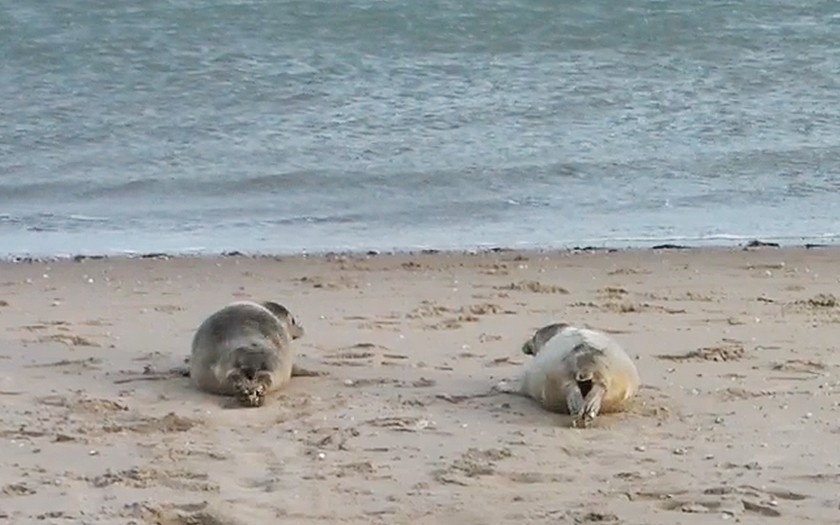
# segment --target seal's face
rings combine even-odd
[[[289,334],[292,339],[298,339],[304,335],[304,330],[302,324],[297,319],[286,307],[275,302],[269,301],[261,303],[261,305],[270,311],[282,322],[286,324]]]
[[[537,355],[544,345],[554,336],[569,326],[565,323],[554,323],[538,329],[535,333],[522,347],[522,352],[527,355]]]
[[[535,353],[534,347],[534,343],[533,339],[530,339],[524,343],[521,349],[522,351],[525,355],[534,355]]]
[[[297,339],[303,336],[305,332],[303,327],[296,317],[290,314],[287,321],[289,328],[289,332],[292,338],[293,339]]]

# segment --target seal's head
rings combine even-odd
[[[285,323],[292,339],[297,339],[303,336],[305,333],[303,326],[294,315],[292,315],[288,309],[278,303],[270,301],[267,301],[260,304],[273,313],[281,322]]]
[[[524,354],[529,355],[537,355],[544,345],[553,337],[569,325],[565,323],[554,323],[538,329],[534,335],[527,341],[523,345],[521,349]]]

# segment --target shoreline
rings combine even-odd
[[[237,249],[214,252],[185,251],[163,252],[61,254],[46,256],[16,255],[7,254],[0,257],[0,264],[27,264],[68,261],[79,262],[97,260],[187,259],[206,259],[239,257],[253,259],[271,259],[280,260],[301,258],[370,257],[378,256],[389,257],[400,257],[425,255],[468,256],[508,253],[549,256],[554,255],[567,255],[585,253],[634,253],[670,251],[675,252],[720,252],[761,249],[796,250],[823,250],[840,249],[840,242],[832,243],[811,243],[783,244],[779,242],[755,239],[737,244],[697,244],[663,243],[650,246],[598,246],[592,245],[542,248],[497,246],[468,249],[440,249],[430,248],[382,250],[342,250],[304,251],[292,253],[276,252],[251,252]]]

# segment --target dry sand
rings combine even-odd
[[[631,251],[612,253],[500,253],[250,259],[245,257],[96,260],[0,264],[0,398],[2,402],[0,477],[0,523],[315,524],[416,524],[557,523],[664,524],[840,522],[840,305],[840,249],[762,249],[754,250]],[[229,301],[243,298],[276,300],[288,306],[304,323],[308,334],[298,342],[301,365],[328,375],[294,378],[290,388],[258,409],[228,408],[225,399],[194,391],[186,378],[168,371],[183,365],[194,330],[203,318]],[[631,412],[600,417],[595,429],[570,429],[568,417],[547,413],[525,398],[488,394],[498,380],[515,378],[526,357],[518,349],[535,328],[559,319],[610,331],[636,359],[644,385]]]

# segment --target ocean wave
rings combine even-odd
[[[840,62],[830,30],[836,26],[834,8],[823,1],[760,3],[640,0],[634,3],[497,0],[470,4],[448,0],[425,5],[409,1],[181,0],[129,5],[69,5],[57,10],[36,3],[6,2],[4,73],[15,81],[0,83],[0,108],[5,132],[0,149],[0,250],[180,250],[182,246],[280,251],[374,246],[468,247],[487,243],[544,246],[587,243],[736,243],[749,238],[832,238],[840,223],[834,212],[840,168],[840,101],[835,78]]]

